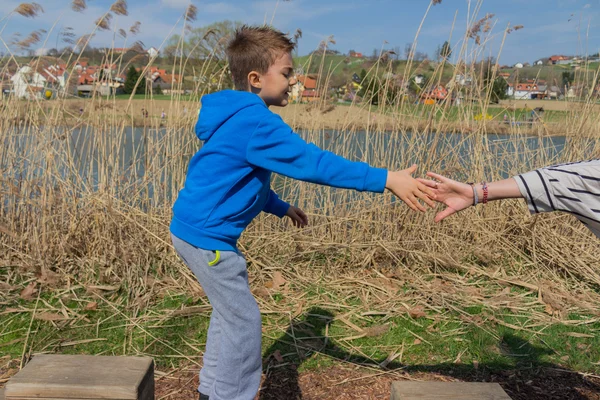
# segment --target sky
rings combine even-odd
[[[251,24],[269,23],[279,30],[292,34],[300,28],[304,36],[299,40],[298,54],[304,55],[317,48],[320,42],[333,35],[335,43],[329,47],[346,54],[350,49],[370,56],[375,51],[399,49],[402,56],[406,44],[417,40],[417,50],[432,55],[446,39],[453,47],[453,60],[493,56],[499,58],[501,64],[530,63],[538,59],[556,54],[581,55],[597,53],[600,47],[600,0],[445,0],[434,6],[427,0],[236,0],[223,1],[209,0],[191,0],[198,7],[197,20],[192,24],[198,27],[226,19]],[[45,12],[33,19],[10,13],[22,2],[14,0],[1,0],[0,8],[0,51],[7,54],[6,45],[17,31],[24,37],[32,31],[42,28],[49,32],[38,47],[43,49],[57,47],[57,31],[69,25],[78,36],[92,32],[95,20],[109,9],[113,1],[87,0],[88,8],[82,13],[72,12],[69,0],[37,0]],[[160,48],[170,35],[181,32],[181,18],[190,0],[127,0],[129,15],[114,17],[111,24],[126,30],[136,21],[141,21],[141,31],[134,39],[142,41],[146,47]],[[493,14],[491,32],[482,38],[482,45],[477,47],[472,39],[464,39],[467,28],[488,13]],[[133,39],[126,43],[120,38],[113,40],[113,33],[101,32],[91,41],[93,47],[127,47]],[[523,28],[504,37],[505,28],[523,24]]]

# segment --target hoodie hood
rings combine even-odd
[[[256,94],[249,92],[230,90],[225,90],[203,96],[201,100],[201,108],[198,121],[195,127],[195,132],[198,138],[203,141],[208,141],[215,132],[228,120],[240,111],[248,107],[259,105],[266,106],[262,99]]]

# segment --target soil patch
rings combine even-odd
[[[524,370],[510,370],[497,372],[473,371],[467,373],[445,374],[433,372],[375,371],[355,366],[341,365],[315,371],[299,373],[290,365],[270,370],[264,380],[256,400],[276,400],[287,399],[320,400],[389,399],[392,381],[399,380],[435,381],[498,382],[513,400],[569,400],[573,399],[600,400],[600,378],[580,374],[573,372],[547,368]],[[156,379],[156,399],[187,400],[197,398],[196,390],[198,383],[197,370],[186,368],[170,372],[167,376]]]

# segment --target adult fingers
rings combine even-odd
[[[431,172],[427,172],[427,174],[426,175],[433,178],[438,180],[441,182],[448,182],[450,179],[438,174]]]
[[[435,222],[439,222],[446,218],[447,217],[455,213],[457,211],[450,207],[447,207],[447,208],[437,214],[434,220]]]
[[[416,178],[417,181],[431,188],[437,188],[437,186],[435,185],[439,184],[435,181],[421,178]]]

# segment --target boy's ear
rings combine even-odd
[[[255,71],[251,71],[248,75],[248,81],[252,90],[252,88],[261,89],[260,73],[259,75],[259,73]]]

